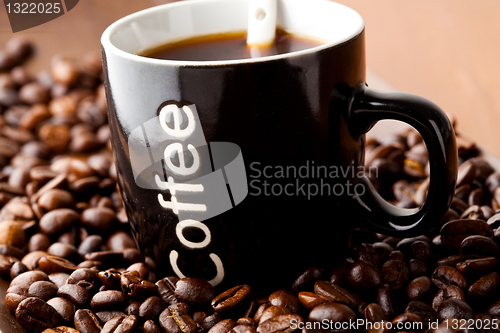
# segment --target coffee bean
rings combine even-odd
[[[375,267],[379,267],[380,263],[380,258],[377,251],[371,244],[366,244],[364,243],[357,249],[356,254],[356,258],[354,259],[361,261],[361,260],[371,262]]]
[[[408,263],[408,267],[411,275],[415,277],[423,276],[428,274],[428,267],[427,263],[421,260],[413,259],[411,259]]]
[[[82,224],[86,227],[98,230],[106,230],[110,228],[112,224],[116,221],[116,213],[112,210],[108,208],[104,207],[95,207],[84,210],[82,213],[81,218]]]
[[[221,321],[220,321],[211,328],[208,332],[213,333],[225,333],[232,332],[232,330],[237,324],[235,320],[231,319],[226,319]]]
[[[458,287],[453,285],[449,285],[439,290],[435,296],[432,302],[432,306],[435,311],[437,311],[442,303],[446,300],[452,298],[454,298],[462,301],[466,301],[465,294],[464,296],[463,290]]]
[[[356,289],[362,291],[371,290],[379,287],[382,283],[382,278],[380,273],[376,267],[371,263],[364,261],[356,261],[351,267],[348,278],[351,285]]]
[[[68,244],[60,242],[55,242],[57,243],[53,243],[47,250],[47,253],[51,255],[72,261],[76,261],[78,258],[78,253],[76,247],[70,244]]]
[[[57,295],[58,288],[54,283],[47,281],[37,281],[30,286],[28,290],[28,296],[31,297],[37,297],[45,301],[47,301]]]
[[[192,305],[203,305],[209,303],[215,296],[215,292],[213,287],[207,282],[198,278],[194,278],[188,277],[179,280],[175,286],[175,295],[177,299],[181,302],[185,302]]]
[[[27,291],[31,285],[35,282],[40,281],[47,281],[49,280],[47,275],[43,272],[39,271],[29,271],[24,273],[23,273],[18,276],[11,281],[10,285],[13,286],[19,286],[25,288]]]
[[[444,224],[440,231],[442,243],[446,245],[451,247],[455,249],[459,249],[462,241],[469,236],[474,235],[481,235],[489,237],[493,237],[493,232],[491,228],[485,221],[467,219],[469,220],[457,220],[448,222]]]
[[[20,248],[23,248],[26,242],[25,232],[22,227],[21,224],[15,221],[4,221],[0,223],[0,244],[3,244],[13,246]]]
[[[467,295],[467,299],[475,301],[482,301],[490,299],[497,296],[496,294],[500,287],[500,276],[497,272],[493,272],[485,275],[469,286]]]
[[[57,295],[66,299],[70,301],[78,307],[82,308],[88,305],[91,299],[91,296],[88,291],[84,288],[78,285],[69,284],[65,284],[58,289]]]
[[[139,322],[136,316],[130,315],[126,317],[116,317],[107,322],[103,327],[100,333],[130,333],[135,331],[139,327]]]
[[[290,290],[293,292],[297,292],[301,290],[304,290],[308,288],[314,284],[315,282],[321,278],[324,272],[324,269],[316,267],[311,267],[308,269],[299,276],[293,283]]]
[[[469,305],[463,301],[459,300],[455,298],[449,298],[441,303],[437,311],[437,315],[439,320],[443,320],[448,318],[465,319],[473,319],[473,312]]]
[[[22,101],[27,104],[32,104],[43,103],[47,102],[49,96],[49,92],[46,87],[38,83],[28,83],[21,88],[19,92],[19,96]]]
[[[75,327],[79,332],[84,333],[100,333],[102,329],[102,324],[100,320],[95,314],[95,313],[90,310],[86,309],[80,309],[75,312],[74,319],[74,323]]]
[[[38,205],[42,208],[48,211],[51,211],[55,209],[64,208],[72,208],[75,204],[74,199],[71,193],[67,191],[59,189],[51,189],[41,195],[38,200]]]
[[[381,307],[388,318],[393,318],[395,313],[397,310],[396,304],[392,290],[388,284],[384,284],[378,289],[376,298],[378,303]]]
[[[55,284],[59,288],[66,283],[70,275],[66,273],[60,272],[56,273],[53,273],[48,275],[49,280]]]
[[[80,286],[92,293],[96,291],[101,285],[97,271],[92,269],[81,268],[76,270],[68,277],[67,282],[69,284],[75,284]]]
[[[466,274],[483,275],[492,272],[496,267],[498,263],[497,259],[494,257],[489,257],[485,258],[473,259],[466,260],[463,262],[456,263],[456,267],[461,273]]]
[[[467,282],[465,278],[462,273],[455,269],[451,267],[445,266],[440,266],[435,269],[432,275],[431,279],[434,284],[439,288],[444,288],[448,285],[453,285],[457,286],[463,290],[467,287]]]
[[[259,324],[269,319],[279,315],[286,314],[291,314],[291,311],[287,308],[283,306],[279,306],[271,305],[270,306],[266,306],[260,315],[258,310],[254,318]]]
[[[73,225],[79,221],[79,217],[77,213],[73,210],[65,208],[56,209],[44,214],[40,221],[40,228],[45,234],[49,235],[56,234],[68,228]]]
[[[394,289],[400,289],[405,286],[409,278],[409,271],[408,267],[404,262],[396,260],[389,260],[383,264],[380,271],[382,276],[383,281],[388,284]]]
[[[60,272],[67,273],[72,273],[77,267],[70,261],[66,259],[60,257],[48,255],[42,255],[37,262],[37,268],[48,274]]]
[[[283,315],[279,315],[275,317],[269,319],[259,324],[256,330],[259,333],[271,333],[276,332],[288,330],[291,326],[295,325],[299,326],[304,322],[303,318],[297,314],[285,314]]]
[[[175,310],[167,308],[160,314],[159,319],[159,323],[164,332],[179,333],[192,333],[196,332],[197,326],[193,319],[189,315],[188,313]]]
[[[10,269],[10,278],[13,279],[20,275],[21,274],[28,271],[28,268],[23,263],[18,261],[13,263]]]
[[[340,323],[352,321],[357,317],[354,311],[344,304],[334,303],[327,303],[321,304],[312,309],[309,315],[309,321],[321,322],[324,320],[330,321],[334,323],[340,322]]]
[[[30,297],[20,302],[15,314],[18,322],[26,331],[37,333],[41,332],[47,328],[52,328],[57,326],[61,320],[61,318],[54,308],[53,308],[40,298],[34,297]]]
[[[78,252],[80,256],[84,256],[89,253],[93,252],[97,250],[101,247],[103,241],[102,236],[98,235],[90,235],[81,242],[78,248]]]
[[[101,311],[115,309],[119,310],[124,309],[128,302],[125,294],[120,291],[112,290],[105,291],[101,291],[95,294],[92,298],[90,304],[93,311]]]
[[[162,333],[159,327],[151,320],[148,320],[144,322],[143,328],[143,332],[146,333]]]
[[[57,312],[60,316],[64,322],[70,323],[73,321],[73,317],[75,313],[75,305],[69,301],[63,298],[59,297],[55,297],[48,300],[47,304],[53,307]]]
[[[149,276],[149,270],[145,264],[141,262],[136,262],[125,269],[130,272],[133,271],[135,271],[139,273],[139,277],[142,279],[147,279]]]
[[[398,316],[392,320],[392,324],[396,326],[399,325],[408,325],[408,323],[422,323],[422,317],[419,315],[414,313],[410,313],[406,312]]]
[[[318,294],[311,292],[300,292],[298,295],[299,302],[303,305],[306,309],[311,310],[317,305],[324,303],[326,300],[318,295]]]
[[[436,314],[434,310],[429,304],[419,301],[412,301],[406,306],[405,313],[410,313],[415,314],[421,317],[421,321],[423,322],[425,326],[429,326],[430,323],[435,321],[436,319]]]
[[[126,317],[127,315],[128,314],[122,311],[112,310],[109,311],[100,311],[95,313],[96,315],[102,323],[106,323],[107,322],[113,318],[118,317]]]
[[[241,285],[232,288],[213,298],[211,305],[214,310],[219,313],[225,313],[232,312],[239,309],[244,306],[251,293],[251,288],[247,285]],[[279,295],[274,295],[273,300],[274,298],[276,303],[284,303],[277,299],[281,296]],[[289,305],[293,307],[295,304],[292,299]],[[281,305],[286,306],[285,304],[274,304],[277,305]],[[297,302],[297,306],[296,310],[298,310],[298,300]],[[293,298],[295,296],[292,294]],[[271,304],[273,302],[270,300]]]
[[[158,297],[154,296],[151,296],[144,301],[139,308],[139,316],[145,320],[152,319],[158,316],[166,307],[165,303]]]
[[[375,322],[386,321],[389,319],[388,318],[383,310],[381,306],[376,303],[371,303],[365,308],[364,313],[365,320],[368,322]]]
[[[122,274],[120,279],[121,287],[122,291],[128,296],[133,298],[137,298],[149,296],[153,295],[158,292],[158,287],[154,284],[148,281],[140,279],[138,276],[133,275],[129,273]]]
[[[257,332],[255,328],[253,326],[247,325],[239,324],[234,327],[233,326],[232,332],[237,333],[255,333]]]
[[[411,281],[408,285],[406,291],[407,298],[411,301],[425,301],[428,297],[430,293],[432,287],[432,283],[430,279],[425,276],[421,276]]]
[[[500,256],[500,247],[491,239],[487,237],[478,235],[474,235],[466,238],[461,242],[460,247],[460,252],[465,255],[470,254],[476,254],[485,257],[492,256],[496,257]]]
[[[344,304],[352,308],[354,308],[357,304],[356,300],[351,293],[350,293],[345,289],[335,284],[330,283],[326,281],[317,281],[314,286],[315,293],[325,300],[333,302],[338,303]]]
[[[296,296],[291,293],[291,292],[284,290],[280,290],[273,292],[268,298],[270,303],[275,306],[281,306],[285,307],[289,309],[291,313],[298,313],[299,311],[299,302]]]

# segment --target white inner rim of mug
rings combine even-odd
[[[185,0],[155,7],[138,12],[120,19],[107,28],[101,37],[101,43],[107,52],[114,52],[124,57],[151,63],[169,63],[177,65],[220,65],[240,63],[251,63],[297,56],[311,53],[343,43],[355,37],[361,33],[364,27],[364,21],[358,13],[346,6],[326,0],[278,0],[278,6],[277,25],[289,33],[325,42],[325,44],[312,48],[294,52],[264,57],[233,60],[203,61],[186,61],[155,59],[136,55],[146,50],[165,44],[199,36],[246,31],[248,20],[248,0]]]

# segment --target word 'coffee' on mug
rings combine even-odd
[[[133,130],[129,137],[129,148],[130,160],[136,184],[142,188],[160,191],[157,196],[158,204],[167,211],[177,215],[179,221],[175,227],[175,234],[180,243],[188,250],[194,251],[205,249],[210,246],[212,239],[211,227],[203,222],[223,213],[241,203],[248,194],[248,187],[245,168],[240,148],[236,144],[224,142],[206,142],[195,104],[180,107],[175,103],[166,102],[160,106],[158,116],[147,121]],[[207,253],[217,270],[215,277],[209,281],[213,286],[219,284],[224,279],[224,268],[220,257],[214,253]],[[179,277],[185,277],[176,261],[183,254],[176,250],[171,250],[169,256],[171,267]],[[204,235],[203,241],[190,241],[183,234],[184,228],[198,228]]]

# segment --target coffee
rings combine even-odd
[[[270,47],[260,48],[256,51],[246,45],[246,32],[237,32],[231,33],[200,36],[176,42],[166,44],[143,51],[140,55],[151,58],[174,60],[201,61],[233,60],[251,58],[258,56],[269,56],[293,52],[320,46],[323,42],[293,34],[290,34],[281,29],[277,29],[275,41]]]

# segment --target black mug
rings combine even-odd
[[[287,287],[293,276],[312,265],[331,265],[345,249],[349,231],[360,225],[384,234],[402,236],[420,234],[432,228],[448,209],[454,191],[457,169],[457,153],[454,132],[446,115],[433,103],[421,97],[404,93],[381,93],[368,88],[365,83],[365,34],[363,19],[350,8],[325,0],[278,0],[278,25],[285,30],[325,41],[324,45],[301,51],[253,59],[210,61],[178,61],[147,58],[136,54],[153,46],[190,37],[245,30],[248,14],[248,1],[219,0],[215,1],[183,1],[156,7],[125,17],[109,27],[102,36],[102,44],[112,141],[122,196],[135,240],[158,277],[170,275],[202,277],[218,288],[244,283],[264,288]],[[394,119],[409,123],[422,135],[430,155],[430,183],[426,203],[419,209],[399,209],[383,200],[367,179],[364,167],[365,134],[378,120]]]

